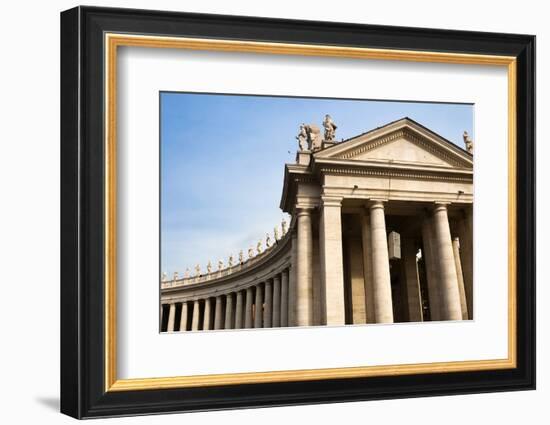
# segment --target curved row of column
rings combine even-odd
[[[258,328],[286,327],[291,325],[289,319],[292,304],[289,298],[289,281],[290,269],[288,268],[266,280],[241,290],[234,291],[211,297],[199,298],[192,301],[178,302],[162,305],[162,331],[189,331]]]

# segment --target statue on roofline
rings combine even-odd
[[[467,152],[471,154],[473,154],[474,143],[467,131],[464,131],[463,136],[463,138]]]
[[[336,124],[334,122],[329,114],[326,114],[323,122],[323,126],[325,130],[324,135],[324,140],[330,142],[334,141],[335,137],[335,132],[337,128]]]
[[[305,124],[301,124],[300,126],[300,130],[298,136],[296,136],[297,141],[298,139],[299,149],[300,151],[304,151],[308,150],[308,137]]]

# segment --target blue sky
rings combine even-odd
[[[462,134],[465,129],[473,136],[473,105],[353,100],[223,95],[161,92],[161,270],[171,276],[176,270],[181,274],[188,266],[191,271],[199,262],[203,270],[210,259],[214,265],[221,258],[226,263],[230,253],[236,257],[241,249],[246,253],[249,246],[253,246],[279,223],[284,215],[279,208],[285,163],[294,163],[297,146],[296,136],[301,123],[314,123],[320,127],[325,114],[329,113],[338,126],[336,140],[346,139],[400,118],[408,116],[463,148]]]

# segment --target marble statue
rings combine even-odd
[[[163,281],[163,282],[167,280],[167,274],[168,273],[164,272],[163,271],[161,281]]]
[[[184,273],[184,278],[189,278],[190,276],[190,272],[189,268],[186,268],[185,272]]]
[[[334,122],[330,116],[329,114],[326,114],[323,122],[324,132],[324,140],[326,141],[330,141],[330,142],[334,141],[335,136],[335,132],[337,128],[336,124]]]
[[[244,255],[242,250],[240,250],[239,253],[239,262],[241,265],[244,261]]]
[[[212,265],[210,260],[209,259],[207,266],[207,271],[209,275],[212,271]]]
[[[222,261],[221,258],[218,262],[218,271],[221,271],[224,267],[223,259]]]
[[[249,247],[248,250],[248,259],[252,259],[254,256],[253,248],[251,247]]]
[[[322,146],[322,139],[320,130],[318,126],[313,124],[305,125],[306,132],[308,137],[308,143],[310,147],[310,150],[315,151],[313,152],[320,150]]]
[[[274,239],[275,241],[279,240],[279,237],[278,228],[276,225],[274,228]]]
[[[200,264],[196,264],[195,269],[195,275],[196,277],[200,276],[201,272]]]
[[[265,242],[266,248],[270,248],[271,246],[271,239],[269,233],[266,233],[266,240]]]
[[[286,227],[287,225],[286,221],[283,217],[281,224],[282,231],[282,235],[285,235],[287,231],[287,227]]]
[[[467,153],[473,154],[473,151],[474,145],[473,141],[466,130],[465,132],[464,130],[463,137],[466,149],[469,152]]]
[[[298,139],[299,149],[300,151],[304,151],[308,150],[308,137],[305,124],[301,124],[303,125],[300,125],[300,130],[298,136],[296,136],[297,141]]]
[[[262,253],[262,241],[260,241],[262,240],[258,241],[256,248],[257,252],[258,255]]]
[[[173,279],[174,281],[178,280],[179,276],[177,270],[175,273],[174,271]]]
[[[232,267],[233,266],[234,258],[232,254],[231,253],[228,259],[228,267]]]

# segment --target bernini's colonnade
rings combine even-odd
[[[264,251],[245,260],[240,256],[239,261],[223,269],[162,281],[161,286],[161,331],[187,331],[298,326],[432,321],[437,320],[464,320],[473,318],[473,170],[472,141],[465,135],[466,149],[462,149],[411,119],[405,118],[341,142],[334,141],[335,125],[326,118],[324,139],[315,125],[302,126],[298,139],[300,148],[295,164],[286,164],[280,208],[292,216],[289,228]]]

